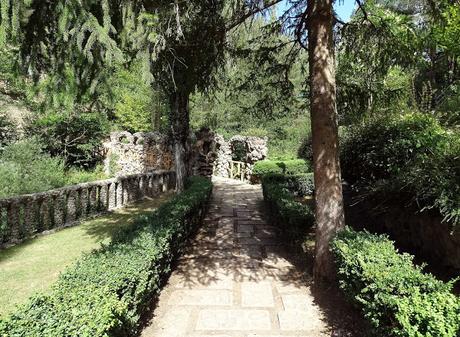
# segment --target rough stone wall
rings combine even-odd
[[[263,138],[246,136],[234,136],[227,142],[223,136],[206,129],[199,131],[196,135],[196,144],[194,152],[200,154],[196,157],[195,172],[201,175],[208,175],[212,169],[214,175],[222,177],[230,177],[231,163],[232,160],[244,162],[244,178],[249,179],[254,163],[258,161],[266,158],[268,153],[267,138]]]
[[[107,155],[104,164],[106,173],[118,176],[148,172],[154,170],[171,170],[174,166],[174,158],[171,144],[167,136],[161,134],[156,132],[144,133],[131,133],[124,131],[122,132],[113,132],[108,141],[103,144]]]
[[[367,200],[357,204],[354,203],[352,198],[346,198],[345,202],[347,222],[353,224],[358,229],[367,229],[374,232],[389,234],[391,239],[395,240],[397,246],[409,251],[435,264],[460,271],[460,230],[456,229],[453,230],[451,226],[442,221],[442,217],[434,211],[420,213],[415,209],[393,204],[389,207],[379,208],[381,206],[374,200]]]
[[[43,192],[4,199],[0,199],[0,248],[16,244],[39,233],[47,232],[75,224],[80,220],[94,214],[115,209],[145,197],[153,197],[168,190],[175,189],[175,173],[171,171],[157,171],[146,173],[123,176],[116,178],[75,185]]]

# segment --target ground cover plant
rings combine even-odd
[[[403,337],[418,337],[423,336],[456,337],[460,332],[460,299],[452,293],[453,281],[446,283],[438,280],[430,274],[424,273],[421,267],[415,266],[413,256],[405,253],[399,253],[395,248],[393,243],[385,236],[380,236],[364,232],[357,232],[347,228],[339,234],[332,244],[332,249],[335,257],[340,285],[347,295],[362,311],[371,324],[376,336]]]
[[[212,186],[211,182],[204,178],[193,178],[185,191],[163,205],[151,215],[141,217],[131,226],[117,235],[111,243],[81,259],[78,263],[64,272],[48,294],[36,296],[14,313],[0,322],[0,335],[57,336],[77,335],[82,336],[124,336],[135,331],[141,315],[151,301],[158,293],[164,277],[169,273],[172,262],[179,252],[191,231],[201,220],[211,192]]]
[[[120,230],[130,225],[141,216],[150,214],[171,197],[171,194],[165,194],[152,199],[148,199],[117,210],[110,214],[84,221],[79,225],[63,229],[55,233],[34,238],[23,243],[0,251],[0,301],[0,318],[12,312],[16,305],[25,303],[32,294],[41,291],[47,291],[52,284],[58,279],[59,274],[72,264],[76,262],[82,255],[109,243],[113,235]]]

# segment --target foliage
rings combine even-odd
[[[16,140],[17,136],[16,128],[14,124],[7,115],[1,112],[0,113],[0,154],[4,147],[13,142]]]
[[[269,136],[270,157],[288,156],[296,159],[295,149],[300,145],[300,140],[310,132],[309,118],[305,100],[308,95],[305,88],[306,74],[306,56],[304,52],[300,52],[298,59],[289,53],[293,50],[287,34],[281,33],[279,29],[271,30],[270,26],[276,24],[273,16],[268,18],[262,17],[254,18],[251,24],[240,26],[229,33],[225,65],[216,78],[216,87],[210,92],[197,94],[192,97],[191,112],[191,124],[194,130],[206,126],[229,138],[234,135]]]
[[[305,205],[295,199],[294,193],[290,188],[295,187],[291,180],[298,178],[291,177],[286,180],[284,176],[279,175],[275,176],[266,176],[262,178],[263,195],[269,211],[271,220],[276,224],[291,242],[299,243],[303,241],[309,228],[314,225],[314,214],[309,205]],[[300,183],[296,185],[302,185]]]
[[[374,193],[384,192],[389,193],[396,193],[402,197],[407,196],[423,208],[437,208],[446,219],[456,225],[460,219],[459,214],[460,210],[459,189],[460,164],[459,137],[458,131],[447,131],[441,127],[437,120],[426,114],[415,113],[401,116],[387,117],[372,119],[363,124],[350,128],[341,145],[341,161],[343,177],[350,183]]]
[[[90,170],[84,170],[76,168],[72,168],[68,169],[65,173],[66,177],[66,185],[73,185],[88,182],[107,179],[108,177],[104,171],[103,165],[97,165],[94,169]]]
[[[360,307],[377,335],[382,336],[414,337],[427,336],[454,337],[460,332],[460,300],[452,292],[453,281],[446,284],[436,279],[430,274],[423,273],[422,268],[414,265],[412,255],[398,253],[393,244],[387,237],[374,235],[367,232],[356,232],[350,229],[346,229],[339,234],[332,244],[332,248],[336,260],[340,285],[350,299]]]
[[[311,164],[303,159],[296,159],[294,160],[279,161],[267,160],[259,161],[255,163],[252,173],[254,176],[261,177],[274,174],[292,175],[304,173],[307,173],[311,171]]]
[[[141,313],[149,304],[153,296],[158,295],[163,279],[170,271],[173,259],[179,253],[192,229],[199,223],[212,188],[211,182],[204,178],[194,178],[186,191],[161,206],[156,212],[149,216],[140,216],[135,224],[121,231],[110,244],[87,255],[61,275],[57,282],[49,293],[36,296],[0,323],[0,335],[7,334],[11,335],[90,336],[126,335],[135,332]]]
[[[38,135],[44,144],[46,149],[51,155],[64,157],[67,165],[90,168],[95,166],[101,159],[102,155],[102,142],[106,136],[108,131],[108,123],[106,118],[100,114],[94,113],[76,112],[50,112],[37,118],[30,127],[29,132],[33,134]]]
[[[165,126],[160,122],[167,114],[167,103],[158,88],[154,88],[153,84],[146,81],[143,73],[144,69],[138,60],[127,67],[123,66],[119,66],[108,81],[110,85],[110,91],[105,93],[104,104],[107,108],[114,111],[115,123],[123,130],[133,132],[145,132],[162,129]]]
[[[53,158],[42,151],[42,146],[34,139],[29,140],[25,140],[6,146],[0,159],[0,175],[2,178],[0,184],[0,198],[14,195],[32,193],[46,190],[62,186],[65,184],[64,164],[62,160],[58,158]]]

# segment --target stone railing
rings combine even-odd
[[[0,248],[16,244],[39,233],[69,226],[88,216],[102,212],[116,209],[134,201],[147,197],[153,197],[175,187],[175,174],[171,171],[156,171],[147,173],[122,176],[112,179],[98,181],[69,186],[44,192],[3,199],[0,199]]]

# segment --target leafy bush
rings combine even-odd
[[[350,183],[376,194],[383,192],[388,193],[398,193],[400,197],[407,198],[424,208],[437,208],[445,219],[454,224],[460,223],[460,164],[460,135],[458,131],[450,131],[443,129],[434,117],[423,114],[409,114],[402,116],[386,117],[372,120],[362,125],[351,128],[342,142],[341,161],[343,177]]]
[[[0,181],[0,197],[5,197],[9,196],[43,191],[63,186],[66,181],[64,170],[64,163],[62,159],[58,158],[53,158],[42,151],[41,144],[35,139],[30,139],[8,145],[4,150],[0,158],[0,176],[2,177]]]
[[[141,216],[134,225],[118,233],[108,245],[83,257],[78,263],[66,270],[48,293],[36,296],[0,323],[0,336],[126,336],[134,333],[141,315],[151,302],[153,297],[158,295],[164,277],[170,272],[172,261],[181,250],[188,236],[201,219],[212,189],[211,182],[204,178],[193,178],[186,191],[164,204],[150,216]]]
[[[264,199],[268,207],[272,221],[280,228],[287,237],[289,241],[296,243],[303,240],[308,230],[314,223],[314,215],[310,207],[301,203],[300,201],[295,200],[294,194],[289,188],[294,178],[291,177],[287,180],[279,175],[274,176],[265,176],[262,180],[262,184]]]
[[[17,131],[16,133],[16,128],[14,124],[7,115],[1,112],[0,113],[0,151],[2,151],[4,147],[11,143],[15,141],[17,137],[16,138]]]
[[[255,163],[252,174],[260,178],[266,175],[278,174],[285,175],[293,175],[306,173],[310,172],[311,168],[311,164],[305,160],[299,159],[292,159],[294,160],[278,161],[266,160],[260,161]]]
[[[404,172],[407,164],[411,162],[419,155],[430,154],[440,146],[444,146],[445,140],[445,132],[435,118],[422,114],[408,114],[408,115],[379,118],[374,119],[364,124],[351,127],[341,144],[341,165],[344,178],[351,183],[362,181],[371,182],[380,179],[384,179],[393,177]]]
[[[54,156],[59,156],[64,157],[67,165],[77,166],[87,168],[94,167],[102,158],[102,143],[108,132],[108,121],[102,114],[94,113],[82,113],[74,112],[70,113],[62,112],[50,112],[36,119],[30,128],[30,132],[39,136],[46,147],[47,152]]]
[[[387,237],[375,235],[365,232],[356,232],[350,229],[346,229],[339,234],[332,244],[332,248],[337,263],[340,286],[351,299],[360,306],[365,316],[370,322],[377,336],[419,337],[423,336],[456,337],[460,331],[460,299],[451,293],[453,282],[445,283],[436,279],[430,274],[423,273],[421,267],[414,266],[412,256],[408,254],[399,254],[392,243]]]
[[[98,165],[92,170],[85,170],[74,168],[72,168],[66,171],[66,185],[73,185],[88,182],[107,179],[110,177],[105,174],[104,170],[102,165]]]

